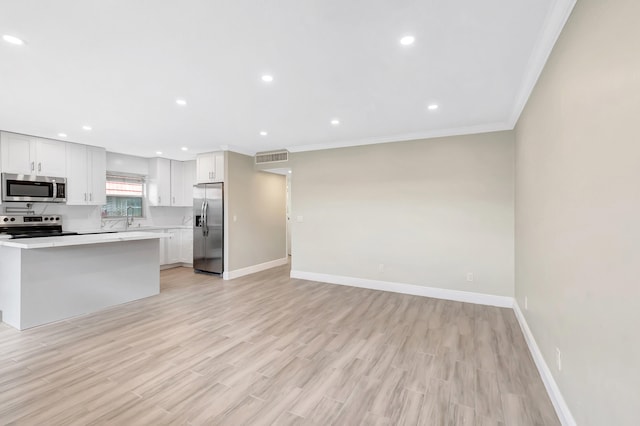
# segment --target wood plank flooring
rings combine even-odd
[[[157,296],[78,318],[20,332],[0,324],[0,424],[50,425],[75,424],[159,425],[164,424],[239,424],[386,425],[555,425],[559,423],[511,310],[290,279],[288,265],[231,281],[178,268],[161,272],[162,292]]]

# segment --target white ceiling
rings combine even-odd
[[[293,151],[505,129],[513,127],[575,0],[220,0],[108,0],[1,1],[0,6],[0,33],[21,37],[27,44],[16,47],[0,40],[0,129],[58,139],[58,132],[66,133],[69,141],[107,147],[111,151],[149,157],[162,150],[164,158],[191,159],[195,153],[227,148],[248,154],[284,147]],[[415,36],[415,44],[402,47],[398,39],[407,34]],[[268,84],[260,80],[263,74],[272,74],[275,80]],[[434,112],[426,108],[432,102],[441,106]],[[186,99],[187,106],[176,105],[176,98]],[[94,128],[89,133],[80,128],[87,123]],[[329,123],[335,117],[341,121],[337,127]]]

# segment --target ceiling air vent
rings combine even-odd
[[[255,163],[258,164],[284,162],[288,161],[288,156],[289,152],[285,150],[281,151],[267,152],[257,153],[255,156]]]

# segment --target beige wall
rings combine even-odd
[[[640,424],[640,218],[640,134],[638,130],[640,114],[640,4],[637,0],[579,0],[556,46],[517,126],[516,171],[516,298],[524,311],[524,298],[528,296],[529,310],[523,312],[578,425],[635,425]],[[555,347],[562,351],[562,371],[556,370]]]
[[[253,157],[227,151],[226,174],[226,220],[228,233],[227,240],[228,250],[226,271],[233,271],[286,257],[286,180],[284,176],[269,173],[254,171]]]
[[[486,134],[374,145],[292,154],[292,266],[293,270],[508,296],[513,296],[513,224],[514,136],[512,131]],[[466,272],[475,273],[475,282],[466,281]],[[303,222],[297,222],[299,216],[303,216]],[[378,268],[382,262],[384,270]]]

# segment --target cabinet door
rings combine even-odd
[[[159,241],[159,261],[160,265],[164,265],[168,263],[167,260],[167,243],[168,239],[166,238],[160,238]]]
[[[151,206],[171,206],[171,164],[170,160],[161,158],[154,158],[150,160],[150,164],[148,188],[148,201]]]
[[[181,244],[180,239],[181,235],[180,233],[180,229],[169,229],[168,232],[170,234],[170,238],[168,240],[167,252],[167,256],[166,263],[169,264],[180,263],[180,248]]]
[[[224,152],[220,152],[215,154],[215,159],[214,178],[213,182],[224,182]]]
[[[66,153],[67,159],[67,171],[66,169],[67,183],[66,191],[67,199],[67,205],[86,205],[89,199],[87,175],[88,171],[87,150],[87,146],[72,143],[68,145]]]
[[[0,154],[2,166],[2,172],[21,174],[35,174],[35,160],[31,161],[31,137],[23,135],[8,133],[2,133],[1,146],[1,152]]]
[[[183,162],[184,179],[183,180],[183,206],[188,207],[193,207],[193,187],[196,183],[197,179],[196,174],[196,160]]]
[[[171,206],[184,206],[184,167],[183,162],[171,160]]]
[[[88,204],[97,205],[102,205],[106,204],[106,150],[102,148],[92,147],[87,147],[87,162],[89,166],[87,173],[87,183],[89,195],[88,198]]]
[[[193,263],[193,229],[181,229],[180,232],[181,237],[180,252],[180,262],[189,264]]]
[[[205,183],[214,182],[215,174],[215,155],[212,153],[208,153],[206,154],[201,154],[197,156],[197,183]]]
[[[35,166],[37,175],[57,177],[66,177],[66,147],[67,143],[52,140],[36,138],[33,142],[35,149],[35,158],[31,158],[36,164]]]

